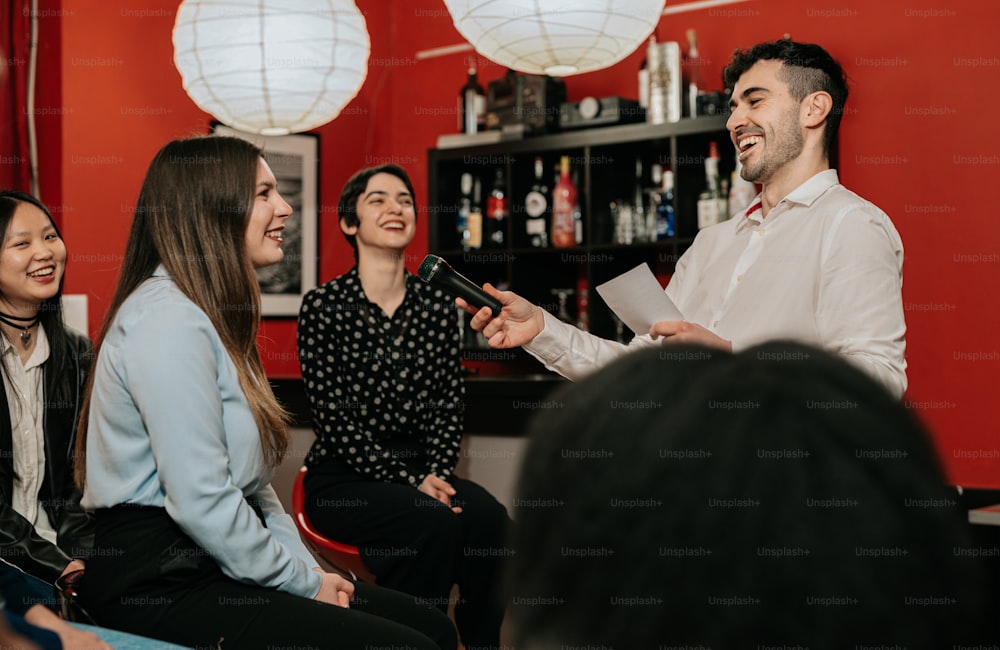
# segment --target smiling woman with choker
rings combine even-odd
[[[66,247],[48,210],[33,196],[12,190],[0,192],[0,232],[4,233],[0,251],[0,372],[4,389],[0,397],[0,557],[29,574],[50,583],[69,571],[84,568],[81,559],[92,544],[93,528],[90,518],[80,507],[80,495],[74,486],[70,461],[77,415],[92,351],[90,340],[62,324],[61,295],[67,256]]]

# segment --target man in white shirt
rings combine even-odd
[[[692,342],[725,350],[739,350],[770,339],[792,339],[838,352],[880,381],[898,399],[906,391],[905,326],[901,294],[903,250],[898,233],[883,211],[843,187],[829,161],[848,92],[843,68],[820,46],[779,40],[736,52],[724,74],[727,87],[733,87],[727,126],[743,167],[742,178],[762,185],[762,191],[744,214],[701,231],[679,262],[665,291],[687,320],[658,322],[627,345],[596,337],[564,323],[514,293],[485,286],[504,306],[495,319],[487,308],[477,311],[458,299],[461,306],[473,314],[472,328],[482,331],[494,349],[521,346],[549,368],[571,379],[580,378],[636,346]]]

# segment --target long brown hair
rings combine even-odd
[[[260,322],[260,290],[244,241],[252,209],[261,150],[249,142],[233,137],[207,136],[172,141],[162,148],[151,163],[140,192],[116,291],[99,334],[97,354],[121,305],[161,264],[181,292],[209,316],[237,370],[239,380],[257,425],[267,463],[277,467],[288,448],[288,413],[279,405],[265,375],[256,340]],[[78,430],[76,446],[76,479],[82,490],[86,473],[85,457],[90,403],[94,373],[91,373]]]

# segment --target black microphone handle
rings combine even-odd
[[[473,307],[480,309],[484,306],[489,306],[494,317],[498,316],[502,308],[502,304],[468,279],[450,267],[446,269],[441,269],[432,277],[432,284],[438,284],[443,288],[455,295],[462,298]]]

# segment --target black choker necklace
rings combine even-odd
[[[19,336],[23,347],[26,349],[29,345],[32,339],[32,334],[29,330],[37,324],[40,318],[40,315],[26,318],[13,316],[0,312],[0,322],[21,330]]]

